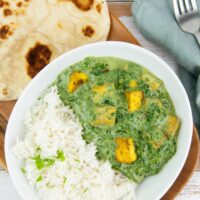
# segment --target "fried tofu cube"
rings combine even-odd
[[[155,149],[161,148],[160,147],[163,143],[164,145],[164,143],[166,139],[166,137],[162,137],[162,139],[158,141],[154,141],[152,144],[152,147]]]
[[[149,133],[144,133],[144,137],[147,142],[155,149],[161,148],[160,147],[161,145],[165,143],[163,142],[165,142],[167,138],[164,133],[160,130],[159,129],[155,129],[148,132]]]
[[[93,126],[113,126],[115,124],[116,112],[116,107],[112,106],[98,106],[100,107],[95,107],[95,110],[96,118],[92,123]]]
[[[161,100],[157,98],[147,97],[146,99],[145,97],[145,102],[144,103],[146,108],[151,107],[149,106],[155,105],[159,107],[160,108],[164,107],[163,106],[161,101],[159,101]]]
[[[176,135],[178,128],[179,130],[180,125],[180,121],[177,117],[173,116],[169,116],[167,121],[167,125],[166,132],[167,137],[173,137]]]
[[[136,80],[131,80],[129,83],[129,87],[132,88],[138,87],[136,86],[138,85],[136,81]]]
[[[104,94],[108,89],[108,84],[103,84],[105,85],[98,85],[93,87],[92,90],[94,92],[98,94]]]
[[[135,148],[134,144],[133,139],[129,138],[116,138],[116,140],[115,141],[117,146],[115,152],[115,157],[118,162],[125,163],[129,164],[133,162],[137,159],[137,154],[136,156]]]
[[[147,83],[152,90],[156,90],[161,86],[162,82],[161,80],[152,75],[148,73],[144,73],[141,78],[142,78],[143,81]]]
[[[72,93],[73,92],[81,85],[87,81],[88,79],[88,77],[86,73],[80,72],[76,71],[78,72],[73,72],[70,76],[68,87],[68,92]]]
[[[137,111],[142,105],[143,96],[143,92],[141,91],[130,91],[125,93],[128,101],[128,111],[131,112]]]
[[[102,103],[102,102],[106,97],[110,97],[110,98],[114,97],[115,92],[115,88],[113,83],[106,83],[102,85],[93,86],[95,87],[92,88],[93,98],[94,103]]]

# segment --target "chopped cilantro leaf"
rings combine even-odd
[[[55,185],[51,185],[49,182],[45,185],[49,188],[53,188]]]
[[[56,158],[60,160],[60,161],[64,161],[65,159],[64,152],[61,150],[57,150],[57,154]]]
[[[67,177],[64,177],[63,183],[65,184],[67,181]]]
[[[42,180],[42,176],[39,176],[36,180],[36,182],[40,182]]]
[[[45,160],[44,158],[45,167],[47,167],[52,166],[55,162],[56,161],[52,158],[46,158]]]
[[[24,173],[25,175],[26,171],[24,168],[23,168],[21,168],[22,173]]]
[[[78,159],[74,159],[75,161],[80,163],[80,160]]]
[[[84,189],[83,192],[84,193],[88,191],[90,189],[88,187]]]
[[[44,160],[43,161],[40,157],[40,155],[37,156],[33,158],[35,161],[36,166],[39,170],[43,169],[45,165]]]

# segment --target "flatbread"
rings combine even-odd
[[[2,91],[0,94],[0,99],[5,100],[18,98],[24,88],[35,75],[45,66],[54,59],[62,53],[61,49],[57,46],[55,46],[47,36],[37,32],[33,32],[29,34],[28,33],[27,37],[22,40],[20,40],[12,47],[11,51],[7,54],[5,56],[0,64],[0,91]]]
[[[0,0],[0,82],[0,100],[10,100],[18,98],[24,88],[38,72],[56,57],[69,50],[88,43],[106,40],[109,32],[110,24],[109,14],[106,2],[105,0],[24,0]]]
[[[48,32],[49,37],[51,37],[54,42],[59,43],[63,46],[63,52],[68,50],[91,42],[102,41],[106,40],[107,38],[110,26],[110,20],[108,14],[108,10],[107,5],[105,1],[98,0],[92,1],[94,0],[80,0],[70,1],[64,0],[47,0],[48,4],[50,7],[50,13],[48,18],[44,24],[37,29],[40,32],[44,33]]]
[[[44,21],[47,17],[49,13],[49,7],[46,1],[42,0],[25,0],[21,1],[17,0],[0,0],[0,46],[1,48],[0,55],[3,47],[4,51],[9,50],[9,47],[17,40],[23,37],[33,30],[42,23],[44,22]]]

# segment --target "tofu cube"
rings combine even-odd
[[[130,91],[125,93],[127,98],[128,104],[128,110],[129,112],[133,112],[139,110],[141,108],[142,104],[143,96],[143,92],[141,91]]]
[[[106,84],[94,86],[92,89],[93,97],[93,102],[96,103],[102,103],[103,100],[108,97],[110,98],[114,97],[115,92],[115,88],[113,83],[104,83]]]
[[[135,148],[134,144],[133,139],[129,138],[116,138],[116,140],[115,141],[117,146],[115,152],[115,157],[117,161],[121,163],[125,163],[129,164],[133,162],[137,159],[137,154],[136,156]]]
[[[157,98],[147,97],[146,99],[145,97],[145,102],[144,103],[146,108],[149,109],[147,108],[153,106],[151,105],[156,105],[157,106],[161,109],[163,106],[161,101],[159,101],[161,100]]]
[[[163,142],[165,142],[167,138],[164,133],[160,130],[159,129],[155,129],[148,132],[149,133],[144,133],[144,137],[147,142],[155,149],[161,148],[160,147],[161,145],[165,143]]]
[[[161,80],[152,75],[148,73],[144,73],[141,78],[142,78],[143,81],[147,83],[152,90],[156,90],[161,86],[162,82]]]
[[[87,74],[86,74],[82,72],[74,72],[70,75],[68,87],[68,92],[70,93],[74,92],[77,88],[88,80],[88,78]]]
[[[92,123],[92,125],[97,127],[100,126],[113,126],[115,124],[116,112],[116,107],[112,106],[97,106],[99,107],[95,107],[94,113],[95,111],[96,118]]]
[[[169,116],[167,121],[167,125],[166,132],[167,137],[174,137],[176,134],[180,126],[180,121],[177,117],[173,116]]]
[[[132,88],[138,87],[136,86],[138,85],[136,81],[136,80],[131,80],[129,83],[129,87]]]

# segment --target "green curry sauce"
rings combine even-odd
[[[83,139],[88,143],[94,142],[97,147],[97,151],[96,155],[99,160],[108,160],[114,169],[118,170],[130,179],[136,182],[140,182],[146,177],[158,173],[164,165],[176,152],[176,147],[178,127],[173,122],[170,128],[170,124],[169,116],[176,117],[173,104],[165,87],[161,80],[156,77],[143,67],[135,63],[117,58],[111,57],[87,57],[87,58],[71,66],[62,72],[58,77],[55,82],[58,88],[59,95],[63,103],[70,106],[78,117],[84,129]],[[134,142],[137,159],[133,162],[129,164],[118,162],[115,157],[115,151],[116,147],[115,140],[116,137],[132,138]],[[114,126],[104,125],[95,126],[93,123],[99,114],[96,110],[97,107],[105,107],[111,106],[116,108],[116,112],[105,117],[115,118],[115,122]],[[128,105],[125,93],[128,91],[143,91],[142,107],[133,112],[128,112]],[[69,83],[70,75],[74,72],[83,72],[88,75],[88,80],[79,86],[75,91],[70,93],[67,89]],[[93,87],[108,84],[108,89],[102,97],[96,98],[95,93],[92,89]],[[130,87],[130,80],[135,80],[138,84],[134,87]],[[177,128],[173,130],[175,125]]]

